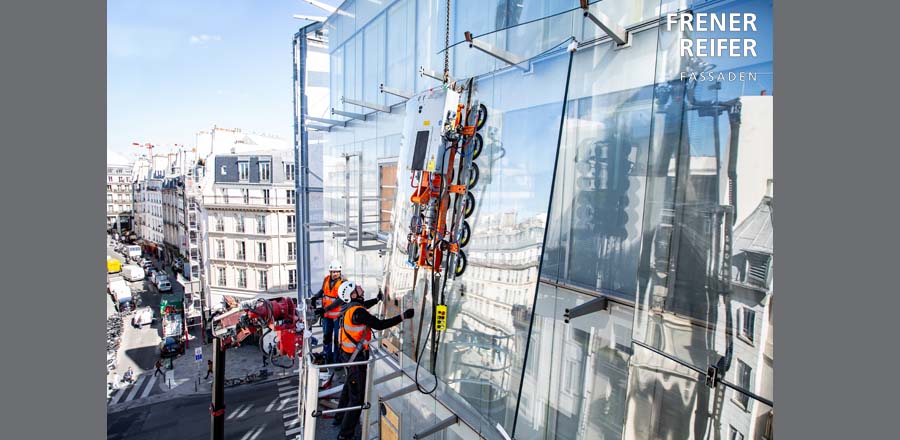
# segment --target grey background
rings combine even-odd
[[[102,262],[105,258],[104,189],[106,130],[106,20],[105,3],[99,0],[69,1],[34,1],[4,2],[0,10],[0,135],[3,169],[0,178],[2,197],[0,264],[3,351],[0,360],[2,439],[105,438],[105,272]]]
[[[894,23],[898,7],[895,3],[824,1],[778,1],[775,6],[775,107],[778,280],[775,393],[778,404],[775,430],[782,439],[894,438],[896,430],[898,344],[896,323],[900,296],[895,282],[898,221],[896,171],[900,163],[897,135],[897,52]],[[54,1],[5,2],[0,17],[0,107],[5,172],[0,174],[3,191],[2,242],[3,315],[1,320],[5,347],[0,368],[4,386],[0,421],[4,438],[102,438],[105,432],[103,271],[105,136],[105,3],[98,1]]]
[[[898,202],[896,178],[900,157],[897,136],[897,54],[895,22],[898,6],[884,2],[779,1],[775,2],[775,159],[775,233],[777,297],[775,301],[775,434],[782,439],[808,439],[897,438],[898,378],[897,312],[900,308],[900,293],[894,276],[898,273]]]

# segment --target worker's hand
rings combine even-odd
[[[324,315],[324,309],[320,308],[316,308],[314,311],[314,315],[320,317]]]
[[[414,317],[414,310],[411,308],[406,310],[403,313],[403,319],[406,320],[410,319]]]
[[[379,292],[376,298],[379,302],[383,301],[384,297],[383,293]]]

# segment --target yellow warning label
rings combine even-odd
[[[430,171],[434,171],[435,169],[435,160],[433,156],[429,161],[427,165],[427,170]]]
[[[446,329],[447,315],[447,306],[442,304],[438,304],[435,309],[435,330],[439,331],[443,331]]]
[[[423,123],[424,126],[430,126],[430,120],[424,120]]]

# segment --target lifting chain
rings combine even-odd
[[[446,0],[445,40],[444,61],[443,82],[445,85],[449,83],[449,57],[450,35],[450,18],[451,6],[450,4],[451,0]]]

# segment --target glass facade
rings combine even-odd
[[[428,336],[432,300],[425,277],[415,280],[405,261],[410,188],[403,163],[405,99],[380,91],[381,85],[411,95],[441,84],[418,70],[443,71],[446,3],[439,0],[347,1],[324,23],[329,55],[331,108],[357,116],[324,132],[322,212],[330,233],[324,235],[325,260],[341,259],[347,275],[362,285],[370,298],[382,288],[387,298],[381,311],[386,317],[412,306],[417,318],[383,333],[385,350],[405,375],[377,385],[373,392],[380,396],[418,381],[424,391],[405,394],[370,412],[381,428],[407,438],[454,413],[462,422],[434,435],[438,438],[603,439],[772,438],[773,313],[772,50],[772,1],[611,0],[591,2],[589,8],[630,31],[629,44],[619,48],[585,15],[575,0],[459,1],[451,3],[449,66],[453,79],[474,79],[475,97],[488,107],[479,181],[472,191],[476,201],[467,272],[447,286],[448,330]],[[755,13],[755,31],[685,31],[666,25],[667,12],[701,14]],[[756,56],[691,56],[683,54],[683,43],[723,38],[754,38]],[[462,38],[467,30],[482,42],[524,60],[515,66],[470,47]],[[606,309],[567,319],[570,310],[607,298]],[[387,107],[387,112],[351,104],[344,99]],[[380,361],[376,377],[391,370]]]

